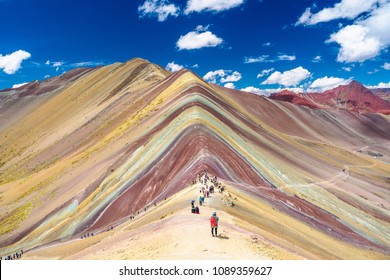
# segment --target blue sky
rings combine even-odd
[[[322,91],[354,79],[368,86],[390,86],[390,0],[320,0],[316,1],[298,0],[139,0],[84,1],[80,0],[0,0],[0,90],[15,85],[56,76],[75,67],[103,65],[130,60],[135,57],[141,57],[174,71],[183,67],[190,69],[209,81],[222,85],[264,94],[286,87],[296,91]]]

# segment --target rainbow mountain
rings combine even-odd
[[[51,79],[0,92],[0,255],[6,255],[24,249],[26,257],[47,259],[168,258],[221,258],[216,247],[213,255],[201,256],[194,249],[185,255],[176,254],[170,244],[159,236],[176,235],[183,236],[181,231],[194,225],[208,230],[207,215],[214,208],[230,223],[225,225],[224,239],[219,240],[221,248],[236,240],[249,246],[241,248],[241,258],[312,259],[390,259],[390,116],[376,113],[358,113],[337,108],[310,108],[207,83],[194,73],[185,69],[172,73],[143,59],[136,58],[130,61],[96,68],[77,69]],[[189,211],[189,201],[198,197],[199,183],[193,182],[204,170],[218,178],[228,191],[228,196],[218,193],[201,208],[201,215],[195,217]],[[201,243],[205,236],[198,240],[189,235],[176,241],[178,247],[192,248],[189,244]],[[138,254],[126,255],[118,250],[103,254],[108,248],[126,248],[133,251],[142,246]],[[159,242],[152,248],[139,245],[146,240],[151,243],[154,237]],[[230,207],[229,198],[235,201],[235,207]],[[227,253],[224,258],[238,258]]]

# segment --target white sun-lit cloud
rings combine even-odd
[[[201,26],[197,26],[195,30],[190,32],[185,35],[180,36],[180,37],[176,44],[179,50],[187,50],[198,49],[206,47],[215,47],[223,43],[223,39],[220,38],[208,30],[208,26],[205,27],[200,25]]]
[[[272,68],[269,68],[271,69],[265,69],[260,72],[257,76],[257,78],[260,78],[267,75],[276,69]]]
[[[378,38],[379,37],[370,36],[370,31],[367,27],[360,25],[350,25],[343,28],[336,33],[333,33],[330,37],[326,42],[330,43],[334,42],[340,44],[340,49],[337,58],[337,62],[362,62],[368,59],[373,58],[378,55],[382,47],[382,45]]]
[[[278,71],[273,72],[266,80],[261,83],[264,84],[279,84],[287,87],[294,86],[298,85],[301,82],[309,77],[310,77],[311,73],[306,69],[300,66],[296,68],[286,71],[282,73]]]
[[[312,60],[312,62],[317,63],[321,62],[322,61],[322,57],[319,55],[315,56]]]
[[[390,82],[384,83],[386,82],[381,82],[379,83],[377,84],[379,85],[371,86],[365,86],[370,89],[384,88],[389,89],[390,87]]]
[[[12,86],[12,89],[20,88],[21,87],[29,83],[27,82],[23,83],[15,84]]]
[[[348,79],[339,78],[335,77],[330,77],[324,76],[326,77],[319,78],[312,82],[308,89],[310,91],[324,92],[325,91],[336,87],[340,85],[344,85],[349,84],[352,80],[352,78]]]
[[[15,74],[21,67],[22,61],[31,58],[31,54],[23,50],[19,50],[14,52],[13,53],[4,55],[0,54],[0,69],[2,69],[4,73],[9,74]]]
[[[274,89],[267,88],[265,89],[261,89],[253,86],[250,86],[240,89],[241,91],[250,92],[258,95],[269,96],[274,93],[278,93],[284,90],[287,90],[296,93],[301,93],[305,92],[305,90],[302,86],[300,87],[285,87],[281,88],[281,87]]]
[[[326,8],[316,13],[311,13],[311,8],[307,8],[298,20],[297,25],[301,24],[306,25],[314,25],[322,22],[326,22],[337,19],[345,18],[350,19],[354,19],[361,14],[368,11],[371,11],[379,2],[384,2],[380,0],[342,0],[341,2],[337,3],[331,8]]]
[[[269,62],[269,55],[262,55],[258,57],[245,57],[244,59],[244,63],[248,64],[250,63],[254,63]]]
[[[234,71],[230,74],[228,74],[229,72],[228,70],[226,76],[222,77],[220,81],[222,82],[220,83],[236,82],[240,80],[241,80],[242,76],[238,71]]]
[[[381,67],[386,70],[390,70],[390,63],[386,63],[388,62],[384,63],[385,64]]]
[[[56,72],[58,72],[60,69],[65,63],[64,61],[58,61],[52,62],[49,60],[48,59],[45,63],[45,65],[47,65],[51,67],[56,68]]]
[[[292,61],[296,60],[296,56],[294,55],[279,54],[277,58],[279,58],[276,60],[285,61]]]
[[[347,72],[351,72],[352,68],[350,67],[342,67],[343,70]]]
[[[246,1],[244,0],[189,0],[187,3],[186,9],[185,9],[184,13],[187,14],[194,12],[201,12],[205,11],[216,12],[220,12],[231,9],[237,7],[241,5]]]
[[[270,58],[270,55],[263,55],[256,57],[244,57],[244,62],[245,64],[256,63],[264,63],[268,62],[270,63],[278,61],[292,61],[296,60],[296,56],[294,55],[289,55],[281,53],[274,58]]]
[[[180,8],[173,4],[172,4],[167,0],[147,0],[142,5],[138,7],[138,12],[140,17],[151,16],[151,17],[156,16],[159,22],[160,21],[161,22],[166,21],[169,16],[177,17],[178,16],[180,12]]]
[[[228,84],[227,82],[224,86],[224,87],[232,89],[235,89],[236,88],[234,84],[235,83],[230,82]]]
[[[170,62],[166,65],[165,69],[167,69],[167,70],[172,72],[176,72],[184,68],[184,66],[177,64],[173,61],[171,62]]]
[[[240,80],[241,80],[242,76],[238,71],[227,70],[219,69],[220,70],[210,71],[204,75],[203,79],[211,83],[217,83],[218,81],[221,83],[227,83],[236,82]]]
[[[340,46],[337,58],[337,61],[343,63],[362,62],[376,57],[390,45],[390,0],[342,0],[330,8],[326,8],[316,13],[312,13],[310,8],[307,8],[295,25],[314,25],[322,22],[326,22],[337,19],[348,19],[353,20],[353,23],[345,26],[340,25],[340,29],[336,32],[332,33],[326,43],[336,43]]]

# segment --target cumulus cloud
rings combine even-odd
[[[184,68],[184,66],[177,64],[173,61],[171,62],[169,62],[166,66],[165,68],[169,71],[174,72],[176,72]]]
[[[158,21],[162,22],[166,20],[170,16],[177,17],[179,14],[180,10],[181,9],[173,4],[170,4],[168,0],[148,0],[143,3],[145,4],[138,7],[139,16],[141,17],[150,16],[156,16],[158,20]]]
[[[349,72],[351,72],[352,68],[350,67],[342,67],[343,70]]]
[[[257,76],[257,78],[260,78],[267,75],[276,69],[272,68],[269,68],[271,69],[265,69],[260,72]]]
[[[200,12],[204,11],[219,12],[231,9],[237,7],[241,5],[246,1],[244,0],[190,0],[187,2],[187,6],[184,12],[186,14],[188,14],[194,12]]]
[[[241,91],[250,92],[255,94],[260,95],[268,96],[272,94],[272,93],[276,93],[280,92],[284,90],[288,90],[296,93],[300,93],[304,92],[304,89],[302,87],[294,88],[286,88],[268,89],[262,89],[251,86],[247,86],[249,87],[242,88]]]
[[[12,89],[20,88],[21,87],[29,83],[27,82],[23,83],[15,84],[12,86]]]
[[[265,95],[264,92],[264,90],[251,86],[247,86],[249,87],[246,87],[240,90],[243,91],[253,93],[259,95]]]
[[[235,89],[236,88],[234,84],[235,83],[233,83],[229,82],[231,83],[226,83],[224,86],[224,87],[232,89]]]
[[[390,70],[390,63],[386,63],[388,62],[384,63],[385,64],[381,67],[384,68],[386,70]]]
[[[382,47],[382,45],[378,37],[372,36],[371,37],[369,28],[364,26],[354,24],[356,25],[350,25],[343,28],[336,33],[333,33],[330,38],[325,42],[330,43],[334,42],[340,44],[340,49],[337,58],[337,62],[362,62],[366,60],[374,57],[378,55]]]
[[[382,0],[342,0],[341,2],[337,3],[331,8],[326,8],[316,13],[311,13],[311,8],[307,8],[298,20],[296,24],[297,25],[301,24],[306,25],[313,25],[317,24],[321,22],[326,22],[337,19],[345,18],[350,19],[354,19],[361,14],[365,12],[368,12],[374,9],[379,2],[385,2]]]
[[[360,62],[374,58],[390,45],[390,0],[342,0],[330,8],[326,8],[316,13],[312,13],[310,8],[306,9],[296,24],[310,25],[314,25],[321,22],[327,22],[335,19],[346,18],[355,21],[351,24],[343,27],[342,24],[338,31],[330,35],[326,43],[337,43],[340,47],[336,61],[345,63]]]
[[[324,92],[325,91],[336,87],[340,85],[345,85],[350,83],[352,79],[346,79],[334,77],[329,77],[325,76],[325,77],[317,79],[311,83],[310,87],[309,85],[309,90],[312,91]]]
[[[222,77],[220,81],[222,82],[220,83],[236,82],[240,80],[241,80],[242,76],[238,71],[235,71],[230,74],[226,74],[226,76]]]
[[[390,82],[387,83],[381,82],[379,83],[378,84],[378,85],[372,86],[368,86],[366,87],[370,89],[383,88],[390,88]]]
[[[242,77],[241,73],[240,73],[236,71],[219,69],[220,70],[210,71],[202,78],[208,82],[215,83],[219,80],[220,83],[228,83],[240,81]]]
[[[264,84],[279,84],[287,87],[291,86],[295,86],[297,85],[304,80],[308,78],[312,74],[307,70],[300,66],[296,68],[286,71],[282,73],[278,71],[273,72],[266,80],[261,83]]]
[[[4,73],[9,74],[15,74],[21,67],[22,61],[27,59],[31,57],[31,54],[23,50],[19,50],[10,54],[4,55],[0,54],[0,69],[2,69]]]
[[[195,30],[190,32],[185,35],[180,36],[180,37],[176,44],[179,50],[185,50],[198,49],[206,47],[215,47],[221,44],[222,44],[223,40],[212,33],[212,32],[208,31],[208,26],[205,27],[201,26],[197,26]]]

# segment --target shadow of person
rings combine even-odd
[[[216,236],[218,237],[216,238],[224,239],[228,239],[230,238],[221,234],[220,234]]]

